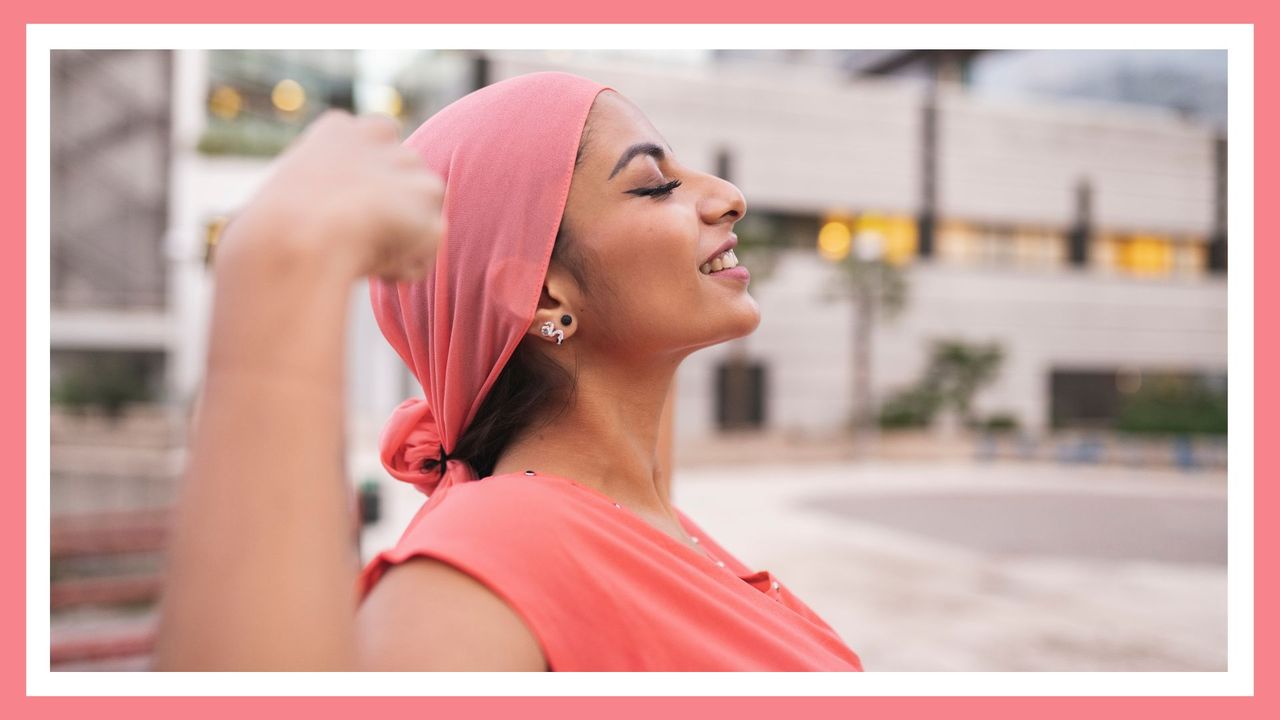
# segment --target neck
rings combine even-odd
[[[518,473],[528,469],[573,480],[579,484],[592,487],[635,510],[647,510],[674,517],[670,499],[670,469],[658,452],[665,406],[678,363],[656,364],[646,368],[593,365],[595,369],[579,373],[576,393],[563,413],[558,405],[549,409],[550,421],[537,421],[510,443],[496,463],[493,474]]]

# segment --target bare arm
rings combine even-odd
[[[244,269],[218,276],[209,363],[174,526],[156,667],[167,669],[345,669],[354,655],[354,582],[357,560],[351,545],[352,521],[342,467],[342,364],[347,284],[298,267],[277,276],[274,283],[257,281],[266,268]]]
[[[546,671],[550,667],[539,642],[520,615],[494,592],[471,576],[442,561],[427,557],[415,557],[388,569],[358,611],[359,667],[365,670],[408,671]]]
[[[263,190],[226,231],[215,269],[215,294],[205,381],[196,417],[169,550],[154,667],[165,670],[349,670],[358,668],[354,594],[358,562],[352,542],[354,526],[344,468],[343,403],[346,309],[353,280],[369,273],[410,278],[428,269],[439,234],[441,185],[397,139],[385,121],[330,114],[318,120],[289,152]]]

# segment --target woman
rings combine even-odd
[[[656,449],[663,404],[680,361],[695,350],[753,332],[761,317],[731,250],[746,203],[733,184],[682,165],[639,109],[610,88],[569,73],[526,74],[476,91],[439,112],[394,150],[384,125],[330,114],[284,155],[277,175],[228,231],[218,273],[208,373],[172,553],[156,667],[183,669],[563,670],[861,670],[860,661],[835,632],[766,570],[754,571],[721,548],[673,505]],[[378,325],[424,388],[425,397],[400,404],[380,438],[384,466],[429,496],[398,542],[355,576],[341,486],[341,367],[345,287],[368,274]]]

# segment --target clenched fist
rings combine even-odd
[[[355,116],[337,109],[323,112],[277,159],[269,178],[226,229],[219,245],[217,265],[264,261],[284,267],[304,266],[339,273],[352,280],[369,274],[398,282],[422,278],[433,265],[436,249],[444,231],[443,204],[444,184],[414,151],[400,144],[398,123],[385,115]]]

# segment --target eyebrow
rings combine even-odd
[[[661,162],[666,158],[666,153],[662,147],[652,142],[641,142],[632,145],[625,150],[614,167],[608,178],[610,180],[615,176],[634,158],[641,155],[646,155],[654,157],[657,161]]]

